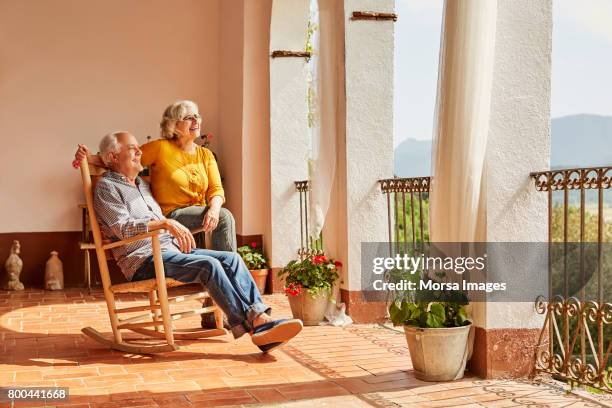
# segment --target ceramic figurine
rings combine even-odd
[[[24,285],[20,282],[19,278],[23,267],[23,262],[19,256],[20,250],[20,244],[18,240],[14,240],[11,249],[10,254],[5,263],[5,268],[7,272],[8,279],[6,284],[4,288],[7,290],[19,291],[24,290]]]
[[[45,275],[45,289],[50,290],[60,290],[64,288],[63,264],[62,263],[58,256],[58,252],[52,251],[49,259],[46,264]]]

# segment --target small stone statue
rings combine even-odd
[[[7,277],[8,279],[4,289],[8,290],[19,291],[24,290],[24,285],[20,282],[19,278],[23,267],[23,262],[19,256],[20,250],[20,244],[18,240],[14,240],[11,249],[10,254],[5,263],[5,268],[7,272]]]
[[[46,264],[45,275],[45,289],[50,290],[60,290],[64,288],[64,284],[63,267],[62,261],[59,259],[57,251],[52,251],[51,255]]]

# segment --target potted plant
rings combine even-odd
[[[288,297],[293,316],[303,321],[304,325],[317,325],[323,320],[326,309],[331,297],[333,285],[339,277],[338,269],[342,266],[341,262],[329,259],[324,255],[311,255],[302,260],[294,260],[278,273],[279,277],[285,277],[285,292]]]
[[[238,248],[237,251],[242,258],[250,272],[261,294],[265,292],[268,273],[267,263],[261,251],[257,246],[257,242],[253,242],[249,245],[245,245]]]
[[[466,315],[465,306],[468,302],[464,294],[454,291],[443,292],[437,291],[423,291],[414,295],[412,300],[404,299],[393,302],[389,308],[390,317],[394,325],[403,325],[416,378],[426,381],[449,381],[459,379],[463,377],[467,360],[470,354],[471,343],[469,339],[471,324]]]

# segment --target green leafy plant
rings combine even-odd
[[[456,327],[464,326],[470,324],[466,314],[464,306],[453,302],[419,302],[417,303],[405,301],[401,302],[393,302],[389,308],[391,319],[394,325],[406,325],[424,328],[433,328]]]
[[[334,283],[339,277],[338,268],[342,266],[341,262],[329,259],[324,255],[316,255],[307,257],[303,260],[293,260],[284,268],[278,272],[278,277],[285,277],[285,293],[291,296],[297,296],[303,289],[307,290],[309,294],[313,296],[322,291],[327,291],[330,293]]]
[[[468,299],[462,292],[454,291],[436,291],[424,290],[416,293],[411,300],[405,299],[397,300],[389,306],[389,312],[391,320],[394,325],[403,325],[414,326],[424,328],[445,328],[465,326],[471,323],[468,319],[465,307],[468,303]]]
[[[257,246],[257,242],[253,242],[249,245],[242,246],[237,249],[238,254],[241,256],[246,265],[249,270],[253,270],[264,269],[267,267],[267,262],[261,251]]]

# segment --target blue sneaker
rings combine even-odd
[[[302,322],[298,319],[280,319],[258,326],[253,330],[252,341],[256,346],[263,346],[267,345],[271,347],[273,343],[285,343],[294,337],[302,330],[303,326]]]
[[[287,343],[285,342],[275,342],[277,343],[272,343],[268,344],[260,345],[257,347],[264,353],[268,353],[281,346]]]

